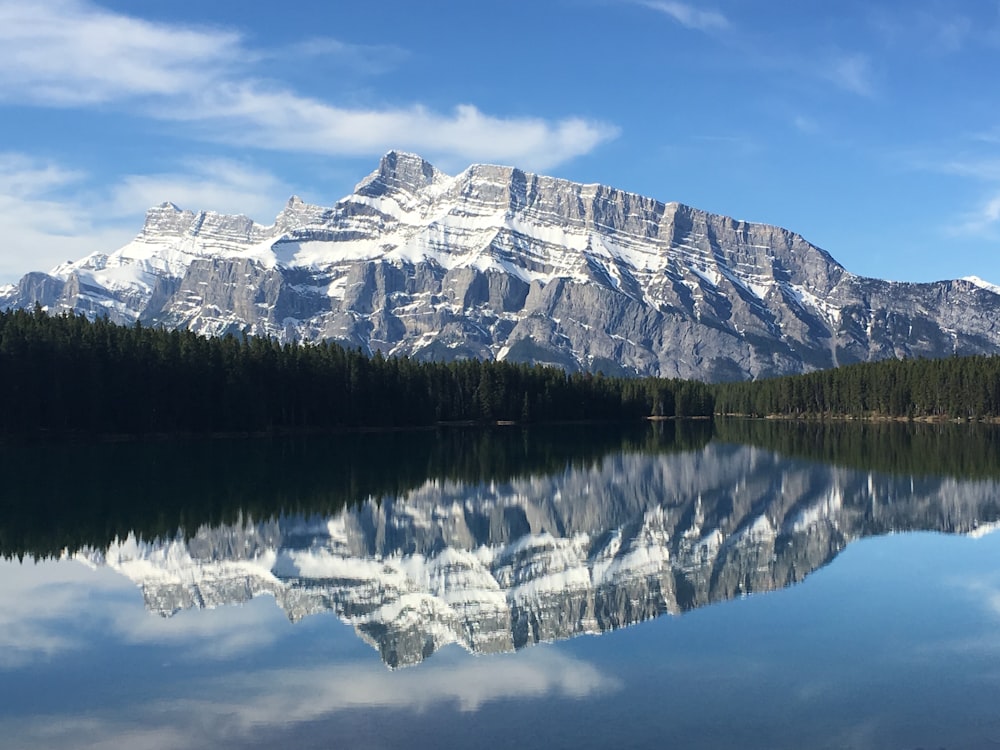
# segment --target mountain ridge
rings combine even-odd
[[[242,517],[230,525],[202,526],[189,535],[143,542],[132,534],[103,548],[81,550],[72,557],[89,565],[110,567],[137,583],[149,610],[167,618],[181,610],[221,607],[269,594],[293,623],[311,614],[332,611],[394,667],[418,664],[446,644],[455,643],[473,653],[508,652],[541,642],[610,631],[667,614],[676,615],[716,603],[794,585],[828,563],[855,540],[888,533],[917,530],[983,535],[997,527],[997,480],[971,481],[942,477],[893,476],[792,458],[760,448],[713,442],[700,449],[664,455],[624,452],[550,474],[476,483],[432,480],[401,495],[372,498],[332,516],[283,516],[260,522]]]
[[[869,279],[851,274],[828,253],[788,229],[734,219],[593,183],[587,185],[494,165],[473,165],[451,178],[417,155],[393,151],[345,197],[330,207],[311,205],[293,195],[269,226],[245,216],[183,210],[168,201],[150,209],[138,237],[122,248],[26,275],[18,284],[0,289],[0,307],[41,305],[54,312],[71,311],[216,335],[247,333],[301,341],[331,339],[365,351],[427,359],[484,358],[555,364],[569,369],[714,380],[756,378],[889,357],[992,353],[1000,350],[1000,295],[990,283],[966,279],[919,284]]]

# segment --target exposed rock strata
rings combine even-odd
[[[350,195],[329,208],[309,205],[294,196],[270,227],[244,217],[183,210],[167,202],[149,211],[142,232],[127,247],[24,277],[18,285],[0,289],[0,307],[42,305],[54,311],[75,310],[129,324],[135,320],[216,335],[246,331],[287,340],[333,339],[368,351],[430,359],[474,357],[550,363],[570,368],[721,380],[796,372],[879,358],[984,353],[1000,351],[1000,297],[990,285],[968,279],[914,285],[857,277],[798,235],[780,228],[745,222],[596,185],[583,185],[505,167],[476,165],[451,178],[416,156],[393,152]]]
[[[291,620],[331,609],[395,667],[419,662],[445,644],[455,642],[474,652],[512,651],[537,642],[611,630],[667,613],[678,613],[753,592],[769,591],[793,584],[833,559],[853,539],[892,531],[921,530],[969,533],[1000,520],[997,482],[882,476],[789,459],[759,449],[712,443],[702,451],[671,455],[615,454],[586,469],[571,468],[559,474],[494,484],[469,485],[432,481],[403,497],[384,497],[332,518],[283,518],[276,521],[200,529],[190,539],[148,542],[131,537],[104,550],[81,553],[89,562],[113,567],[140,584],[148,607],[166,617],[181,609],[241,603],[261,594],[272,594]]]

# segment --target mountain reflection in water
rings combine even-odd
[[[101,547],[84,547],[73,554],[92,564],[110,566],[138,583],[149,609],[167,617],[183,609],[224,606],[269,593],[292,620],[331,610],[377,650],[390,668],[418,663],[449,642],[477,653],[511,651],[539,642],[608,631],[668,613],[675,614],[743,595],[790,586],[833,559],[851,540],[895,531],[930,530],[951,533],[981,533],[1000,520],[998,480],[876,472],[785,456],[767,448],[719,441],[678,442],[673,435],[668,441],[616,443],[585,461],[551,460],[540,470],[454,478],[431,473],[397,493],[379,494],[329,513],[285,512],[262,522],[243,516],[228,524],[203,524],[192,533],[146,541],[134,534]]]

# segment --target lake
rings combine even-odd
[[[726,421],[435,431],[305,438],[7,445],[0,461],[0,745],[13,748],[494,747],[543,748],[1000,748],[1000,517],[1000,428],[980,425],[820,424]]]

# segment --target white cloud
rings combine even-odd
[[[170,172],[145,175],[125,175],[106,185],[91,187],[86,174],[51,162],[32,158],[22,154],[0,154],[0,227],[5,241],[0,249],[0,283],[13,282],[28,271],[48,270],[68,260],[76,260],[94,252],[110,252],[129,242],[140,230],[145,209],[168,200],[193,210],[213,210],[225,213],[244,213],[266,225],[270,223],[292,191],[279,179],[265,171],[232,160],[183,158],[177,161],[179,169]]]
[[[92,595],[109,596],[135,593],[119,577],[109,575],[110,571],[89,570],[80,565],[63,562],[26,560],[22,563],[0,560],[0,669],[11,669],[54,657],[63,652],[80,648],[83,644],[76,629],[66,627],[66,622],[85,609]]]
[[[410,56],[407,50],[391,45],[366,45],[352,44],[328,37],[313,37],[302,41],[278,53],[281,56],[323,58],[345,66],[354,71],[374,75],[384,73],[397,67]]]
[[[202,84],[248,55],[239,35],[226,31],[209,31],[157,24],[103,10],[79,0],[37,0],[31,3],[5,0],[0,3],[0,97],[11,101],[61,105],[103,102],[129,97],[181,95],[193,85]]]
[[[310,662],[310,666],[248,671],[237,657],[265,649],[294,627],[271,601],[259,600],[243,606],[185,612],[168,620],[146,613],[134,584],[111,569],[67,560],[34,564],[0,563],[0,669],[22,667],[40,659],[55,659],[70,650],[91,648],[93,633],[112,634],[123,644],[148,644],[160,649],[168,661],[212,659],[214,668],[186,679],[181,694],[169,677],[152,686],[145,680],[141,694],[123,690],[116,702],[80,715],[22,714],[5,723],[5,738],[20,748],[71,746],[81,748],[143,747],[154,748],[200,747],[243,742],[263,730],[274,730],[317,721],[341,711],[426,710],[440,708],[472,713],[488,702],[544,698],[580,699],[619,690],[622,683],[591,665],[543,646],[512,654],[473,657],[457,648],[447,649],[417,668],[396,672],[386,669],[375,654],[361,661]]]
[[[180,612],[175,617],[165,618],[152,614],[143,607],[141,595],[134,583],[109,568],[88,566],[75,560],[49,560],[37,563],[0,562],[0,669],[10,669],[53,658],[65,652],[88,647],[86,630],[74,624],[83,613],[92,627],[114,635],[126,644],[142,644],[178,648],[179,660],[226,660],[271,646],[290,626],[283,612],[266,596],[242,606]]]
[[[709,31],[726,29],[729,25],[728,19],[720,12],[712,10],[704,10],[690,4],[668,0],[646,0],[640,3],[648,8],[663,13],[682,25],[686,27],[703,31]]]
[[[537,698],[548,695],[580,698],[621,689],[618,681],[603,675],[594,667],[542,646],[529,652],[482,657],[459,653],[454,664],[445,659],[425,663],[418,669],[390,672],[380,663],[369,661],[343,665],[328,665],[310,669],[278,671],[267,675],[264,681],[274,692],[267,695],[254,695],[261,675],[246,675],[244,681],[234,676],[225,680],[235,694],[232,706],[216,706],[216,711],[241,717],[248,729],[257,723],[276,723],[284,721],[309,721],[334,711],[363,707],[421,710],[442,703],[456,705],[462,712],[476,711],[485,703],[499,700]],[[350,679],[336,679],[331,673],[339,671],[351,674]]]
[[[79,0],[38,0],[30,4],[0,0],[0,100],[65,107],[106,102],[148,118],[188,123],[190,136],[260,148],[330,155],[379,155],[393,148],[403,148],[448,161],[498,161],[534,169],[545,169],[587,152],[619,134],[615,126],[573,117],[555,120],[526,117],[507,118],[485,113],[465,103],[444,114],[417,104],[379,108],[345,107],[301,95],[285,86],[253,76],[254,63],[269,56],[250,48],[239,34],[226,30],[200,29],[154,23],[107,11]],[[369,49],[325,39],[303,42],[305,54],[334,54],[359,62],[373,58]],[[713,14],[693,11],[680,4],[665,3],[692,23],[713,25]]]
[[[168,618],[152,614],[140,606],[119,607],[108,613],[110,617],[109,629],[114,632],[125,642],[133,644],[167,645],[181,648],[183,659],[208,660],[226,660],[271,646],[290,625],[282,612],[269,597],[261,597],[241,606],[229,606],[206,610],[186,610]]]
[[[619,133],[616,127],[574,118],[554,122],[536,118],[500,118],[482,113],[473,105],[459,105],[450,114],[441,114],[418,105],[401,109],[371,110],[341,108],[283,90],[268,90],[252,84],[225,86],[202,95],[194,108],[176,110],[161,108],[156,116],[200,123],[206,137],[266,149],[353,156],[379,153],[394,148],[422,153],[448,170],[458,158],[465,164],[475,160],[511,163],[529,169],[546,169],[588,151]]]
[[[982,156],[978,158],[964,158],[954,159],[933,165],[937,171],[941,171],[946,173],[988,181],[1000,181],[1000,159],[992,157]]]
[[[246,39],[235,31],[151,22],[103,9],[84,0],[40,0],[30,3],[0,0],[0,102],[73,108],[98,105],[155,122],[170,122],[172,136],[258,149],[330,156],[378,156],[393,148],[421,153],[449,172],[476,162],[497,162],[542,171],[588,152],[619,134],[615,126],[580,118],[505,117],[483,112],[473,104],[461,104],[444,113],[416,104],[365,108],[341,105],[301,95],[285,85],[256,78],[254,67],[276,53],[250,49]],[[167,173],[125,175],[95,188],[90,175],[21,154],[0,155],[0,228],[6,241],[0,252],[0,283],[14,281],[26,271],[44,270],[94,252],[114,250],[129,241],[139,229],[143,210],[168,199],[186,208],[245,214],[268,224],[292,190],[272,175],[241,163],[217,159],[204,161],[182,160]],[[355,66],[375,66],[378,60],[400,60],[404,51],[346,44],[329,38],[302,41],[298,54],[331,56]],[[294,47],[277,52],[291,55]]]
[[[168,200],[185,209],[214,211],[232,214],[244,214],[267,226],[293,191],[290,187],[271,173],[234,160],[185,158],[178,161],[181,170],[165,173],[141,175],[127,175],[109,189],[108,212],[111,216],[137,217],[150,207]]]
[[[957,580],[953,582],[959,589],[964,589],[971,598],[982,606],[984,610],[1000,620],[1000,574],[991,573]],[[998,195],[995,202],[997,206],[994,220],[1000,220],[1000,195]],[[991,544],[995,541],[991,539],[987,542],[980,542],[984,544]]]
[[[840,55],[831,60],[822,72],[823,77],[845,91],[866,97],[874,97],[876,90],[870,58],[863,54],[855,53],[853,54]]]
[[[33,270],[47,270],[64,261],[77,259],[95,251],[117,248],[135,234],[138,226],[126,231],[122,226],[97,224],[94,208],[81,193],[83,189],[83,175],[50,162],[35,160],[20,154],[0,154],[0,226],[4,239],[0,252],[0,281],[14,281],[25,272]],[[74,192],[78,197],[69,198]]]
[[[68,170],[53,163],[43,163],[23,154],[13,153],[0,153],[0,192],[36,196],[60,188],[77,181],[83,176],[80,172]]]
[[[900,161],[907,167],[914,170],[953,176],[976,182],[978,186],[969,188],[979,194],[978,201],[965,212],[956,211],[943,231],[950,236],[965,236],[996,240],[1000,235],[1000,162],[990,141],[980,133],[971,137],[976,141],[988,144],[981,146],[978,153],[966,150],[954,156],[944,156],[940,154],[904,153],[899,156]]]
[[[374,662],[320,664],[311,668],[270,670],[221,675],[191,682],[185,689],[186,699],[154,699],[129,705],[126,719],[119,707],[111,706],[104,712],[81,716],[60,716],[56,724],[43,717],[24,717],[8,728],[8,735],[21,747],[46,747],[70,745],[79,748],[132,747],[199,747],[238,743],[263,732],[321,720],[334,713],[347,710],[421,710],[452,705],[463,711],[475,711],[486,702],[556,696],[573,699],[619,690],[622,684],[588,664],[540,647],[528,653],[476,658],[460,653],[458,663],[425,664],[418,670],[393,673]]]
[[[987,235],[992,236],[1000,226],[1000,192],[985,199],[975,210],[968,212],[954,229],[955,233],[973,235]]]
[[[969,657],[978,658],[988,657],[994,660],[1000,653],[1000,639],[994,626],[978,632],[958,636],[934,645],[931,653],[936,654],[942,650]],[[992,618],[1000,624],[1000,577],[995,574],[986,574],[977,576],[956,578],[949,583],[956,589],[964,590],[967,596]]]

